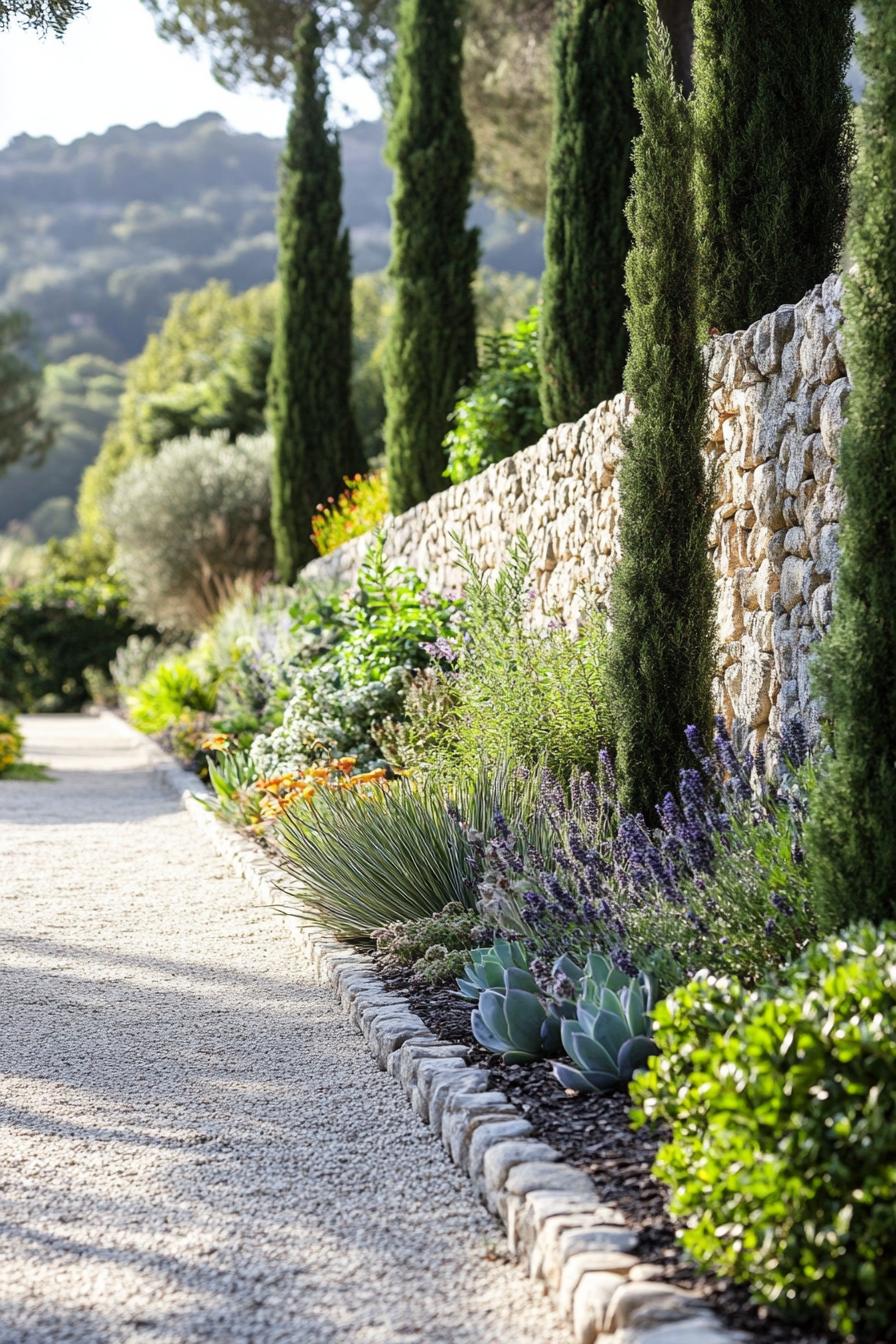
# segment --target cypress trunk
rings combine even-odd
[[[892,374],[896,360],[896,11],[891,0],[865,0],[861,8],[868,28],[857,40],[867,82],[858,120],[859,153],[848,251],[858,270],[846,278],[844,337],[852,385],[841,449],[840,477],[845,493],[832,629],[821,645],[818,681],[832,728],[834,758],[824,761],[810,819],[808,851],[818,897],[831,925],[839,927],[855,917],[892,918],[896,912],[896,383]]]
[[[624,215],[631,177],[631,145],[638,128],[631,79],[643,63],[645,36],[640,0],[563,0],[555,22],[553,63],[554,97],[553,136],[549,168],[542,312],[540,323],[541,405],[547,425],[573,421],[620,390],[628,343],[625,326],[624,266],[630,238]]]
[[[706,410],[705,378],[697,331],[694,212],[691,182],[693,141],[689,106],[675,80],[668,32],[657,15],[656,0],[645,0],[648,28],[647,75],[635,79],[635,99],[643,128],[635,143],[633,188],[628,214],[633,240],[626,268],[630,349],[624,383],[637,406],[620,471],[621,506],[620,557],[612,587],[613,634],[610,654],[618,697],[618,756],[624,805],[650,817],[687,759],[685,728],[692,723],[705,733],[710,728],[715,612],[713,575],[707,548],[712,495],[703,453]]]
[[[339,142],[327,123],[328,86],[321,68],[321,39],[317,18],[312,8],[300,21],[296,30],[296,82],[282,162],[278,226],[280,288],[269,383],[269,412],[275,443],[272,491],[272,521],[279,576],[290,583],[300,567],[315,556],[310,534],[312,516],[318,504],[339,492],[343,476],[363,469],[364,461],[350,400],[352,358],[351,262],[348,235],[343,225],[341,202],[342,179]]]
[[[782,304],[795,302],[836,268],[840,258],[853,148],[851,95],[844,79],[852,50],[853,22],[850,0],[695,0],[694,96],[695,100],[697,230],[700,241],[700,321],[703,335],[711,326],[727,332],[741,329]]]
[[[460,0],[401,0],[398,22],[398,45],[394,109],[387,148],[396,175],[392,209],[392,259],[389,272],[396,294],[384,365],[386,409],[385,437],[391,509],[398,514],[444,488],[445,452],[443,442],[459,388],[470,380],[476,365],[476,320],[472,285],[478,258],[478,235],[466,226],[473,167],[473,144],[461,104],[462,29]]]

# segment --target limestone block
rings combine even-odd
[[[782,567],[780,587],[780,595],[785,611],[791,611],[796,604],[802,599],[802,585],[805,566],[805,562],[797,556],[788,555]]]
[[[812,623],[815,629],[823,633],[829,628],[832,615],[832,598],[833,590],[831,582],[819,584],[812,595],[810,608]]]
[[[639,1282],[626,1282],[618,1286],[608,1306],[604,1320],[604,1330],[609,1334],[636,1325],[660,1325],[678,1321],[697,1315],[700,1310],[700,1300],[694,1295],[671,1284],[648,1280]]]
[[[823,524],[819,531],[815,559],[816,568],[821,575],[831,576],[835,573],[839,555],[839,541],[840,525],[836,522]]]
[[[486,1153],[491,1147],[500,1142],[527,1138],[533,1132],[530,1122],[520,1119],[489,1120],[482,1123],[471,1136],[468,1148],[466,1167],[469,1175],[476,1182],[481,1175]]]
[[[755,467],[753,478],[753,487],[752,502],[758,522],[774,531],[783,527],[784,521],[781,498],[776,477],[776,464],[772,461],[764,461]]]
[[[796,527],[787,530],[785,538],[785,550],[787,554],[799,556],[804,558],[808,556],[808,542],[805,529],[801,527]]]
[[[839,442],[844,422],[850,386],[847,377],[841,377],[831,384],[820,410],[819,426],[824,447],[828,454],[836,461],[838,458]]]
[[[843,497],[841,489],[837,481],[832,478],[819,494],[821,495],[820,502],[821,519],[823,523],[830,523],[839,522],[842,515],[843,505]]]

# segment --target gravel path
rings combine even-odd
[[[52,764],[55,783],[0,782],[0,1344],[331,1344],[567,1344],[548,1305],[501,1253],[502,1236],[388,1077],[379,1072],[341,1016],[329,989],[317,985],[275,917],[258,907],[146,763],[144,749],[112,722],[72,716],[27,719],[30,758]]]

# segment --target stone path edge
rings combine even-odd
[[[402,997],[386,989],[369,956],[334,938],[327,930],[281,911],[286,896],[275,882],[276,870],[260,847],[219,821],[206,805],[212,794],[155,743],[108,710],[98,712],[140,743],[151,766],[263,904],[278,908],[289,932],[309,959],[320,982],[328,983],[377,1062],[402,1089],[416,1115],[440,1138],[452,1160],[469,1178],[478,1197],[505,1227],[509,1248],[531,1279],[550,1292],[560,1314],[570,1325],[575,1344],[749,1344],[745,1335],[729,1329],[695,1294],[656,1279],[657,1267],[639,1262],[635,1254],[637,1238],[617,1209],[599,1202],[590,1176],[561,1160],[557,1150],[532,1137],[532,1126],[501,1092],[491,1091],[488,1071],[468,1064],[466,1048],[435,1037]]]

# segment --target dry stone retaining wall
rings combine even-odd
[[[714,338],[707,350],[710,393],[707,457],[718,483],[709,546],[717,578],[719,650],[717,705],[739,732],[754,741],[779,727],[782,715],[800,714],[810,731],[818,721],[809,678],[810,652],[829,624],[842,499],[836,476],[839,442],[849,384],[842,355],[842,280],[835,274],[796,304],[783,306],[741,332]],[[573,622],[593,601],[606,602],[618,549],[619,497],[616,471],[623,451],[622,430],[634,414],[630,400],[622,393],[573,423],[550,430],[538,443],[389,522],[385,553],[416,568],[436,585],[450,587],[462,583],[453,536],[461,536],[486,572],[501,566],[513,535],[522,530],[533,547],[537,619],[556,613]],[[352,579],[370,540],[364,537],[309,565],[307,577]]]

